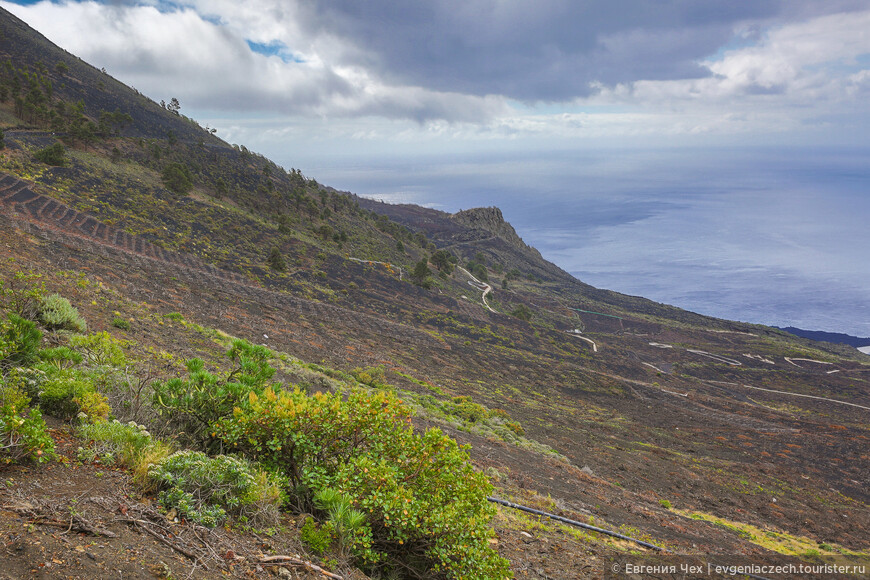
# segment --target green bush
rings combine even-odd
[[[282,272],[287,269],[286,262],[283,257],[278,247],[271,247],[270,253],[268,257],[267,262],[269,264],[270,268],[278,272]]]
[[[307,517],[304,523],[300,530],[300,539],[312,552],[319,556],[324,555],[329,549],[335,539],[331,524],[328,523],[322,526],[317,524],[313,518]]]
[[[175,508],[195,522],[211,527],[220,524],[229,514],[259,523],[270,523],[276,520],[283,497],[281,479],[258,468],[246,460],[231,456],[221,455],[210,457],[201,452],[181,451],[168,457],[159,464],[151,467],[148,472],[149,477],[161,488],[160,501],[166,509]]]
[[[117,328],[127,331],[130,331],[131,325],[129,321],[123,318],[119,317],[115,317],[112,322],[112,325]]]
[[[485,265],[482,263],[474,261],[469,261],[466,265],[467,270],[475,277],[480,281],[484,283],[488,283],[488,272]]]
[[[351,371],[351,375],[360,383],[375,388],[383,388],[388,386],[385,377],[385,371],[383,366],[379,365],[374,367],[362,368],[357,368]]]
[[[18,271],[9,279],[0,283],[0,308],[17,315],[28,320],[36,320],[38,313],[38,306],[45,292],[45,283],[40,280],[41,275],[31,272],[24,272]]]
[[[436,428],[417,435],[410,426],[411,411],[391,393],[354,390],[346,398],[341,394],[306,396],[301,390],[276,392],[267,388],[258,396],[252,392],[231,414],[218,421],[214,431],[226,444],[288,477],[298,506],[317,506],[316,495],[330,488],[347,503],[348,509],[358,510],[366,519],[348,538],[348,551],[363,565],[375,570],[411,570],[420,575],[436,574],[450,578],[509,578],[508,563],[489,548],[488,539],[493,535],[487,525],[496,510],[485,500],[492,487],[486,478],[473,470],[467,451]]]
[[[186,362],[188,379],[174,378],[164,382],[154,382],[153,403],[156,410],[169,417],[190,442],[209,448],[216,444],[211,434],[211,427],[218,420],[232,414],[234,408],[251,392],[258,393],[263,391],[276,371],[267,362],[273,355],[267,348],[236,339],[226,355],[236,364],[229,374],[215,375],[205,370],[203,360],[191,359]]]
[[[188,193],[193,187],[193,178],[187,166],[183,163],[173,162],[166,166],[162,173],[162,180],[166,188],[172,192],[181,195]]]
[[[532,310],[527,306],[523,304],[519,304],[515,309],[511,311],[511,315],[527,322],[531,320],[533,315]]]
[[[42,390],[40,394],[40,405],[44,412],[59,419],[68,420],[76,417],[81,410],[80,402],[85,395],[95,392],[94,385],[86,375],[77,369],[69,369],[50,373],[41,386]]]
[[[0,464],[17,463],[26,460],[45,462],[55,457],[54,442],[48,433],[45,423],[39,410],[35,408],[28,410],[29,397],[17,387],[0,381]]]
[[[83,424],[77,428],[78,436],[90,442],[90,456],[100,456],[109,453],[117,457],[123,465],[130,467],[134,465],[138,455],[152,443],[152,437],[145,427],[132,422],[123,424],[116,420],[109,422]],[[88,452],[79,451],[80,455],[89,456]]]
[[[473,424],[487,418],[490,414],[488,410],[480,404],[474,403],[470,397],[466,396],[457,396],[450,401],[442,404],[442,410],[447,414],[458,418],[467,423]]]
[[[372,541],[371,531],[366,524],[366,516],[362,511],[355,509],[349,497],[334,489],[328,488],[321,490],[314,494],[314,502],[318,509],[325,513],[328,517],[328,521],[323,525],[323,531],[328,532],[337,545],[338,555],[342,558],[349,558],[355,546],[370,546]]]
[[[54,166],[65,166],[67,163],[66,150],[62,143],[58,142],[34,153],[34,157],[38,160],[46,164]]]
[[[15,387],[27,396],[30,401],[34,400],[38,400],[42,385],[46,378],[47,374],[43,370],[33,367],[13,367],[7,371],[5,378],[0,380],[1,385],[4,381],[7,386]]]
[[[52,294],[42,298],[39,307],[39,320],[46,328],[53,329],[61,329],[81,333],[85,332],[87,328],[86,322],[79,314],[78,310],[72,306],[69,300],[57,294]]]
[[[28,366],[34,364],[39,358],[39,348],[42,338],[42,334],[33,322],[26,320],[15,314],[9,313],[5,321],[0,322],[0,368],[16,366]]]
[[[124,350],[130,346],[130,342],[114,338],[108,333],[104,331],[87,335],[75,335],[70,337],[69,345],[82,354],[88,365],[97,366],[109,366],[119,368],[125,367],[128,363]]]
[[[83,361],[82,355],[68,347],[62,346],[63,347],[49,348],[41,350],[38,355],[40,360],[53,366],[59,370],[70,368],[79,364]]]
[[[422,258],[419,262],[417,262],[411,274],[411,278],[414,283],[424,288],[429,289],[432,283],[430,278],[431,272],[428,266],[428,261],[426,258]]]
[[[440,249],[433,253],[429,260],[442,272],[447,275],[451,274],[453,272],[454,266],[457,260],[448,250]]]
[[[74,398],[73,402],[78,406],[79,410],[76,417],[82,422],[99,424],[106,422],[111,412],[107,397],[101,393],[94,391],[86,391],[79,396]]]
[[[110,422],[83,424],[78,429],[79,436],[88,441],[87,446],[78,450],[79,459],[90,462],[97,458],[106,463],[118,462],[133,471],[135,481],[145,488],[153,487],[148,478],[148,470],[155,464],[159,463],[172,453],[171,445],[152,437],[143,425],[138,425],[133,421],[123,424],[116,420]]]

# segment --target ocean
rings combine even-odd
[[[480,206],[498,206],[520,236],[548,259],[586,283],[721,318],[870,337],[870,150],[853,148],[743,148],[623,149],[448,154],[408,157],[336,158],[307,172],[328,185],[392,203],[414,203],[450,212]]]

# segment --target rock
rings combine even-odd
[[[529,252],[540,258],[540,253],[535,249],[529,246],[520,238],[511,224],[505,221],[501,210],[495,206],[485,208],[476,208],[457,212],[449,216],[452,220],[473,229],[484,230],[502,239],[512,246],[522,251]]]

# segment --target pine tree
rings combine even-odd
[[[280,251],[277,247],[272,247],[267,261],[271,269],[276,270],[274,271],[282,272],[286,270],[286,263]]]

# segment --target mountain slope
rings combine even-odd
[[[0,153],[0,240],[10,257],[0,268],[4,281],[23,269],[39,272],[50,289],[69,297],[95,329],[133,340],[145,358],[157,366],[162,352],[220,363],[209,328],[247,339],[304,362],[281,368],[282,377],[313,391],[334,388],[355,370],[378,374],[417,409],[416,427],[437,426],[472,446],[472,459],[493,478],[498,493],[576,519],[618,528],[686,553],[768,555],[786,548],[746,531],[748,525],[811,539],[820,553],[866,550],[870,525],[870,459],[867,455],[870,370],[864,359],[769,328],[715,319],[582,284],[529,248],[495,208],[468,210],[452,215],[414,206],[390,206],[336,191],[218,137],[68,55],[3,11],[0,15],[0,60],[11,59],[0,76],[9,97],[1,105],[5,147]],[[598,575],[604,562],[634,549],[502,513],[497,521],[503,555],[511,557],[515,571],[546,566],[582,577]],[[412,280],[416,264],[434,255],[441,248],[461,266],[482,268],[492,288],[483,307],[482,290],[461,270],[429,262],[429,280]],[[66,165],[48,166],[35,155],[62,138]],[[191,189],[175,192],[166,173],[179,164],[190,174]],[[129,333],[112,325],[118,316],[133,322]],[[527,307],[530,321],[509,314]],[[523,544],[521,530],[540,542]],[[130,119],[102,115],[116,110]]]

